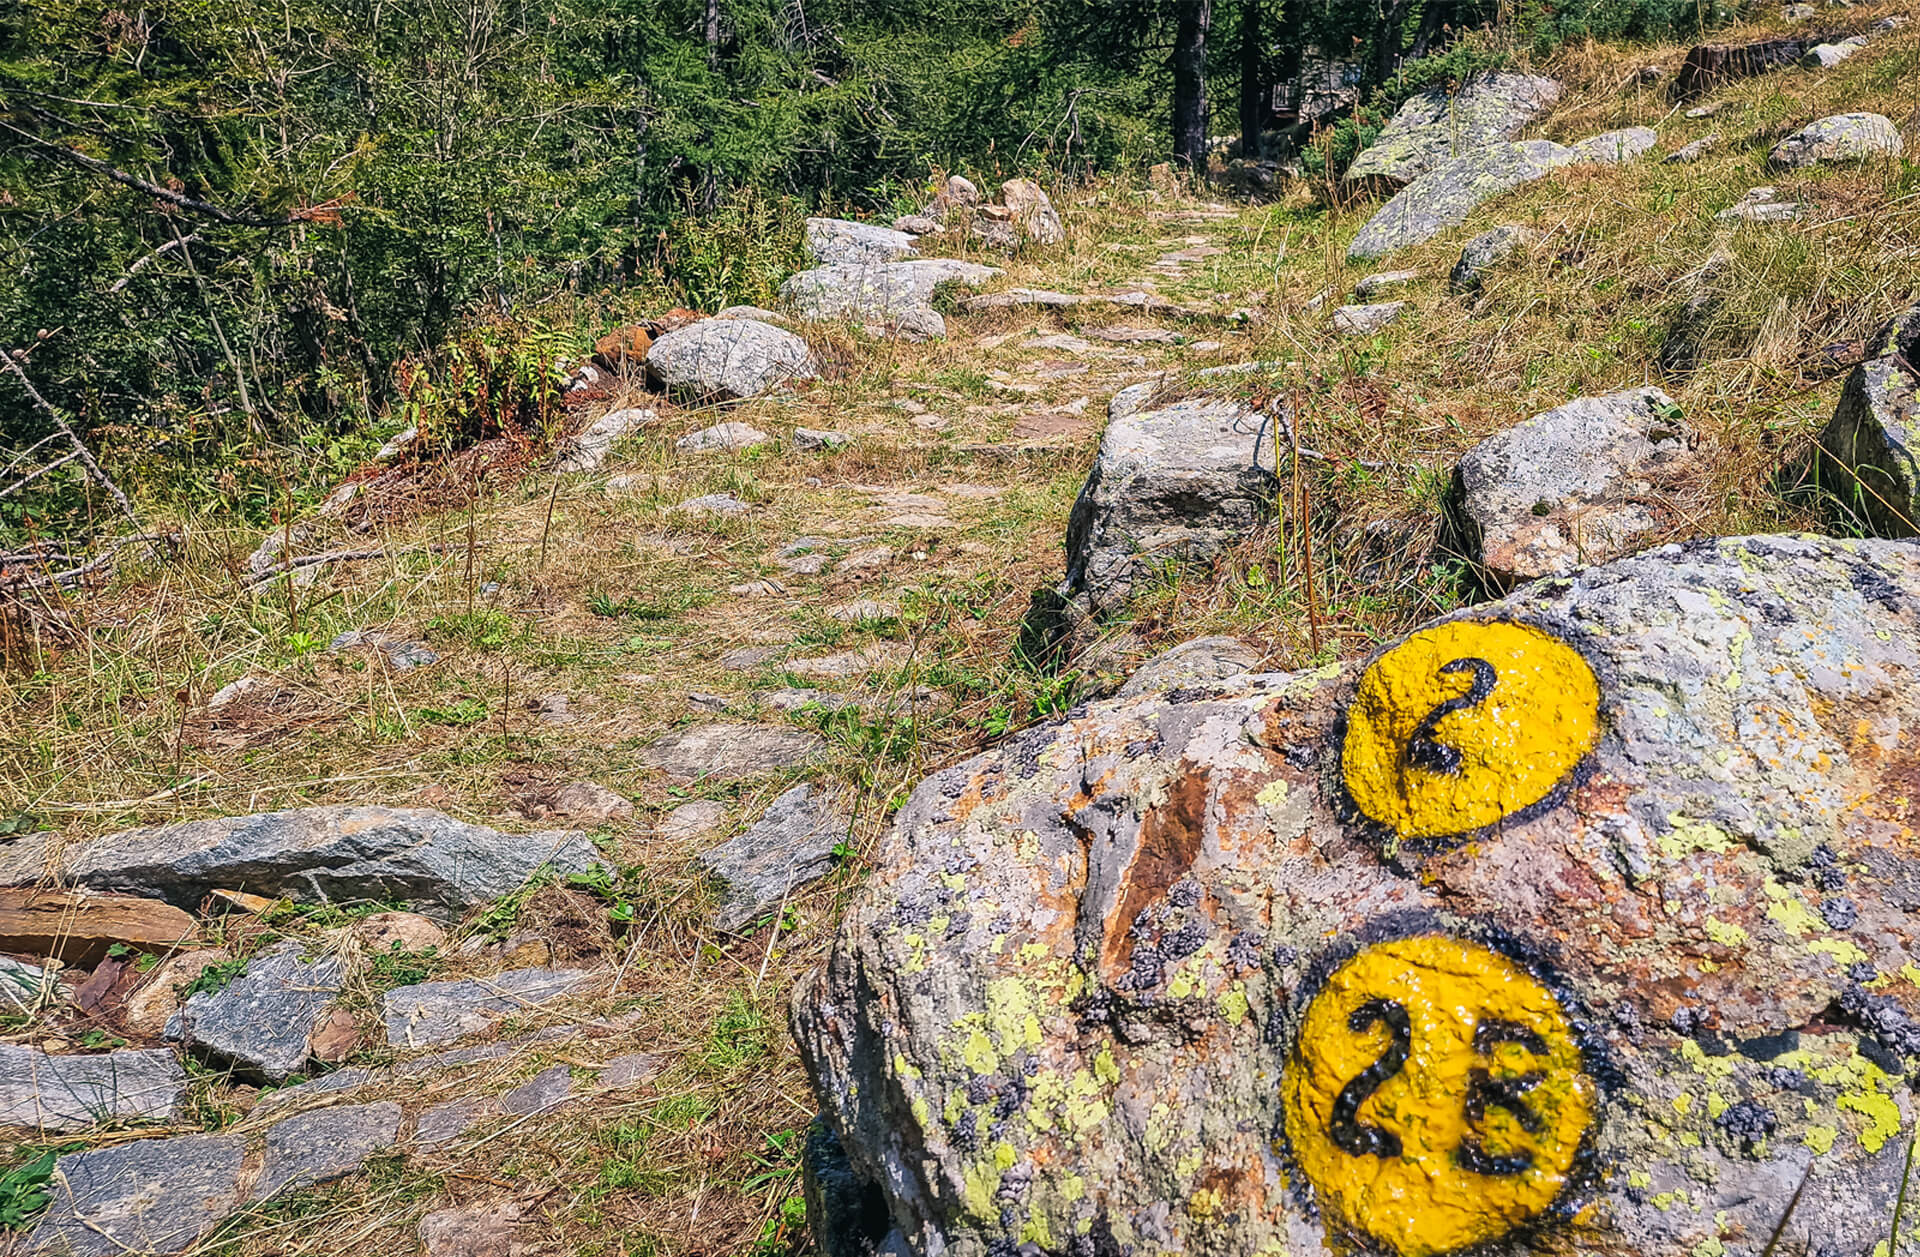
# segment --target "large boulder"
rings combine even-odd
[[[1430,170],[1404,187],[1364,225],[1348,248],[1349,260],[1369,260],[1426,241],[1447,228],[1463,224],[1477,206],[1510,190],[1543,177],[1576,160],[1570,150],[1548,140],[1490,144]]]
[[[1920,550],[1904,543],[1759,536],[1660,548],[1436,622],[1366,660],[1295,674],[1254,675],[1203,694],[1150,695],[1080,709],[923,782],[905,806],[825,965],[796,991],[792,1032],[850,1165],[886,1202],[894,1251],[977,1257],[1001,1253],[1561,1252],[1632,1257],[1777,1252],[1866,1253],[1882,1240],[1901,1193],[1920,1050],[1920,986],[1909,980],[1920,923],[1920,742]]]
[[[751,319],[707,319],[655,339],[646,357],[649,374],[672,394],[687,400],[736,400],[756,396],[787,380],[812,378],[815,373],[812,356],[805,341],[783,329]]]
[[[1769,154],[1769,164],[1779,168],[1795,169],[1820,164],[1899,156],[1903,152],[1904,144],[1898,129],[1890,120],[1879,114],[1860,112],[1825,117],[1797,131],[1779,142]]]
[[[1506,71],[1473,74],[1451,96],[1444,87],[1434,87],[1407,100],[1369,148],[1362,152],[1345,172],[1348,182],[1392,191],[1477,148],[1511,139],[1554,104],[1560,94],[1560,84],[1548,78]]]
[[[945,335],[945,322],[932,303],[937,289],[943,283],[978,285],[1002,273],[997,268],[951,259],[918,259],[884,264],[848,264],[820,267],[794,274],[781,287],[780,296],[800,318],[811,321],[856,323],[876,334],[916,341]]]
[[[1833,418],[1817,440],[1814,464],[1821,487],[1833,498],[1851,524],[1879,537],[1904,538],[1920,537],[1920,306],[1912,307],[1888,323],[1869,344],[1867,357],[1849,375]]]
[[[888,262],[916,256],[916,238],[907,232],[850,220],[813,217],[805,221],[805,240],[808,251],[819,265],[831,265]]]
[[[1165,564],[1206,559],[1248,536],[1273,500],[1276,437],[1274,419],[1234,399],[1195,399],[1139,410],[1121,406],[1125,392],[1116,398],[1094,465],[1073,507],[1066,536],[1067,570],[1060,593],[1083,612],[1102,617],[1125,606],[1135,587]]]
[[[0,850],[0,885],[31,884],[50,873],[67,883],[158,898],[190,910],[214,890],[233,890],[309,903],[400,902],[435,905],[456,911],[506,895],[544,867],[562,874],[585,871],[599,862],[590,840],[577,830],[511,834],[457,821],[435,810],[346,804],[196,821],[124,831],[54,855],[42,840],[19,840]]]
[[[1601,397],[1580,398],[1535,416],[1480,443],[1461,459],[1448,501],[1449,535],[1444,542],[1468,560],[1491,587],[1507,588],[1520,581],[1561,574],[1627,554],[1662,526],[1664,497],[1692,462],[1688,430],[1674,401],[1655,387],[1641,387]]]

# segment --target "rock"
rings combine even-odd
[[[1797,169],[1819,164],[1897,156],[1903,152],[1903,141],[1897,128],[1885,116],[1869,113],[1850,113],[1823,118],[1792,134],[1775,146],[1769,155],[1769,164],[1780,168]]]
[[[397,672],[405,672],[437,662],[440,657],[423,642],[417,641],[388,642],[384,648],[390,666]]]
[[[543,866],[561,874],[586,871],[598,858],[584,835],[568,830],[514,835],[453,820],[439,811],[350,804],[197,821],[126,831],[62,853],[58,864],[64,880],[102,889],[149,896],[191,909],[215,889],[236,889],[302,903],[404,902],[437,904],[458,911],[514,891]],[[31,883],[43,876],[44,860],[18,841],[0,849],[0,884]]]
[[[1716,132],[1689,143],[1664,156],[1663,162],[1667,164],[1690,164],[1696,162],[1719,146],[1722,137]]]
[[[877,1257],[892,1230],[884,1195],[854,1171],[838,1138],[823,1116],[813,1118],[807,1129],[802,1158],[802,1176],[808,1226],[819,1257]]]
[[[1892,978],[1910,959],[1920,888],[1912,728],[1920,712],[1920,549],[1901,542],[1758,536],[1659,548],[1447,618],[1368,660],[1290,676],[1250,676],[1204,699],[1155,695],[1089,707],[934,776],[916,789],[845,919],[825,968],[799,984],[791,1028],[812,1082],[858,1179],[877,1187],[910,1252],[1015,1252],[1023,1236],[1090,1236],[1089,1253],[1574,1251],[1608,1257],[1689,1257],[1701,1249],[1759,1253],[1778,1228],[1783,1249],[1863,1254],[1884,1238],[1903,1179],[1920,1036],[1920,987]]]
[[[148,973],[137,988],[128,994],[120,1012],[120,1023],[128,1033],[152,1039],[162,1038],[168,1023],[178,1011],[184,998],[181,992],[191,985],[206,969],[229,962],[232,956],[225,948],[209,948],[175,954],[163,960]]]
[[[56,958],[69,965],[84,967],[96,964],[117,944],[137,951],[168,952],[198,936],[198,925],[194,918],[174,906],[154,899],[37,887],[33,888],[0,888],[0,951],[25,953]]]
[[[1415,270],[1400,270],[1372,274],[1361,279],[1355,286],[1354,293],[1359,300],[1365,301],[1380,293],[1418,281],[1422,276],[1422,272]]]
[[[499,1111],[510,1116],[522,1117],[542,1114],[557,1109],[567,1102],[571,1094],[571,1071],[569,1066],[562,1064],[544,1070],[522,1085],[511,1090],[500,1098]]]
[[[149,1139],[61,1156],[55,1165],[50,1208],[26,1242],[26,1251],[65,1257],[122,1257],[127,1254],[171,1254],[180,1252],[234,1211],[240,1203],[239,1180],[247,1143],[243,1135],[191,1135],[165,1139]]]
[[[826,679],[843,679],[886,668],[898,666],[905,661],[906,651],[899,643],[884,642],[828,655],[790,661],[786,671],[800,677]]]
[[[1848,524],[1882,538],[1920,537],[1920,369],[1920,306],[1913,306],[1889,322],[1868,343],[1864,360],[1850,372],[1833,417],[1816,442],[1815,468],[1820,486],[1842,507]]]
[[[363,917],[350,927],[350,934],[368,952],[385,953],[395,950],[414,952],[445,949],[448,939],[441,927],[423,915],[407,912],[382,912]]]
[[[622,1089],[644,1085],[658,1075],[664,1066],[663,1057],[652,1053],[631,1053],[614,1057],[599,1068],[596,1085],[606,1089]]]
[[[1779,202],[1776,188],[1769,186],[1750,188],[1737,203],[1715,214],[1716,221],[1744,221],[1758,223],[1793,221],[1800,217],[1803,207],[1797,202]]]
[[[934,234],[942,230],[942,224],[933,218],[919,214],[903,215],[895,220],[892,225],[895,230],[914,236]]]
[[[1372,334],[1398,318],[1408,304],[1404,300],[1384,303],[1344,306],[1334,311],[1331,322],[1334,329],[1345,336],[1354,337]]]
[[[1677,487],[1677,478],[1690,469],[1689,431],[1672,399],[1656,388],[1642,387],[1602,397],[1581,398],[1537,415],[1480,443],[1461,460],[1448,504],[1453,548],[1483,572],[1496,589],[1544,576],[1557,576],[1631,552],[1661,525],[1659,492]]]
[[[826,218],[808,218],[805,223],[806,248],[819,265],[834,265],[889,262],[916,256],[915,237],[907,232],[854,221]]]
[[[629,324],[614,329],[597,339],[594,346],[594,357],[600,366],[609,371],[618,371],[633,363],[642,363],[654,337],[648,327],[638,324]],[[594,370],[590,363],[585,370]]]
[[[819,450],[830,451],[838,451],[851,445],[854,440],[853,436],[844,432],[803,427],[796,427],[793,432],[793,444],[797,449],[813,451]]]
[[[580,826],[593,827],[630,821],[635,813],[632,801],[614,791],[591,781],[577,781],[557,791],[546,805],[551,815]]]
[[[728,779],[798,767],[827,748],[823,738],[800,730],[741,723],[711,723],[690,726],[661,735],[641,751],[640,762],[680,778],[716,777]]]
[[[378,1073],[363,1067],[348,1067],[335,1070],[305,1082],[286,1087],[263,1091],[254,1110],[256,1114],[265,1115],[290,1106],[298,1108],[312,1102],[322,1102],[378,1081],[384,1082],[387,1078],[385,1071]]]
[[[396,1146],[404,1112],[399,1104],[387,1101],[353,1106],[332,1107],[286,1118],[272,1126],[266,1134],[264,1166],[250,1196],[259,1202],[289,1187],[309,1186],[339,1179],[357,1170],[368,1157]]]
[[[1816,15],[1817,11],[1813,5],[1802,3],[1794,3],[1783,6],[1781,14],[1783,20],[1796,22],[1810,20]]]
[[[964,206],[968,207],[980,204],[982,196],[976,185],[961,175],[951,175],[943,182],[941,195],[949,205]]]
[[[659,837],[670,842],[681,842],[701,838],[719,828],[726,816],[726,806],[714,800],[695,800],[678,806],[662,820],[658,828]]]
[[[342,966],[337,958],[304,959],[304,944],[292,940],[251,959],[242,973],[217,990],[195,992],[166,1027],[167,1038],[180,1042],[187,1050],[244,1075],[278,1084],[305,1067],[310,1054],[309,1040],[320,1018],[342,987]]]
[[[417,426],[410,426],[386,441],[373,456],[373,462],[380,464],[388,464],[398,461],[401,457],[409,452],[418,439],[419,434]]]
[[[859,599],[829,608],[828,615],[834,620],[851,623],[866,621],[879,621],[897,618],[900,612],[897,604],[869,599]]]
[[[722,668],[731,671],[752,671],[783,658],[785,652],[783,648],[775,646],[747,646],[728,651],[720,656],[718,662]]]
[[[1028,241],[1043,246],[1054,245],[1064,241],[1063,225],[1048,196],[1038,183],[1030,179],[1017,178],[1004,182],[1000,190],[1000,201],[1011,213],[1013,223]]]
[[[762,698],[766,705],[778,711],[793,712],[812,706],[825,710],[836,710],[851,705],[851,700],[826,690],[807,688],[784,688],[766,693]]]
[[[555,464],[555,471],[565,473],[578,473],[598,470],[618,440],[658,421],[657,411],[646,408],[622,408],[607,413],[599,418],[565,444]]]
[[[309,1049],[314,1060],[329,1064],[339,1064],[360,1048],[362,1038],[357,1022],[351,1013],[344,1009],[336,1008],[324,1015],[309,1038]]]
[[[784,324],[788,322],[786,316],[778,312],[751,305],[737,305],[724,308],[713,315],[713,319],[743,319],[773,324]]]
[[[475,1206],[436,1212],[423,1217],[417,1229],[427,1257],[522,1257],[529,1249],[517,1239],[521,1214],[517,1204],[507,1203],[491,1206]]]
[[[1580,141],[1570,146],[1569,150],[1578,164],[1622,164],[1633,160],[1652,150],[1658,142],[1657,132],[1647,127],[1632,127],[1600,134]]]
[[[208,711],[221,711],[250,695],[265,690],[268,686],[267,678],[249,675],[237,679],[220,688],[207,701]]]
[[[1273,421],[1234,399],[1198,399],[1110,415],[1094,465],[1073,507],[1066,537],[1067,572],[1059,593],[1097,617],[1123,608],[1136,586],[1163,563],[1204,560],[1246,537],[1270,507],[1275,489]]]
[[[919,259],[894,263],[830,266],[796,273],[783,283],[779,294],[801,318],[810,321],[847,322],[866,325],[881,334],[916,340],[945,335],[945,320],[932,306],[936,290],[943,282],[975,286],[1002,273],[996,268],[950,259]]]
[[[31,1014],[60,1000],[61,985],[49,970],[0,955],[0,1011],[10,1011],[17,1014]]]
[[[1513,138],[1529,123],[1546,112],[1560,96],[1560,85],[1552,79],[1498,70],[1471,75],[1451,97],[1443,87],[1432,88],[1407,100],[1372,144],[1351,163],[1344,178],[1351,185],[1375,187],[1383,191],[1397,191],[1427,173],[1477,149]]]
[[[401,1047],[431,1046],[480,1033],[510,1014],[524,1014],[581,987],[592,976],[585,970],[534,968],[510,971],[488,978],[424,983],[390,989],[383,998],[383,1015],[389,1044]]]
[[[1450,287],[1457,293],[1469,294],[1478,293],[1482,287],[1486,272],[1536,241],[1537,233],[1520,224],[1504,224],[1481,233],[1468,240],[1450,275]]]
[[[1868,41],[1863,37],[1858,36],[1834,42],[1817,44],[1808,50],[1801,60],[1801,64],[1809,68],[1831,69],[1865,47]]]
[[[889,546],[879,545],[856,548],[844,556],[835,566],[836,572],[845,574],[881,570],[891,565],[895,556]]]
[[[552,726],[562,726],[574,723],[576,718],[572,710],[570,697],[565,692],[554,692],[535,696],[526,700],[525,709],[537,715],[541,723]]]
[[[1426,241],[1449,227],[1461,225],[1478,205],[1524,184],[1544,177],[1573,160],[1570,150],[1548,141],[1491,144],[1437,166],[1406,185],[1364,225],[1348,248],[1349,260],[1367,260]]]
[[[656,339],[647,356],[648,374],[672,395],[690,401],[743,399],[758,396],[786,380],[814,378],[815,370],[809,346],[797,336],[776,326],[747,319],[708,319]]]
[[[494,1113],[494,1103],[489,1099],[474,1097],[464,1097],[431,1106],[421,1111],[416,1121],[413,1139],[415,1143],[424,1146],[433,1146],[445,1143],[462,1135],[482,1118]]]
[[[699,496],[679,502],[673,509],[675,513],[704,518],[735,516],[750,512],[750,506],[733,494],[724,492]]]
[[[31,1047],[0,1044],[0,1127],[25,1127],[51,1133],[79,1130],[102,1122],[169,1121],[186,1099],[187,1076],[172,1052],[163,1049],[118,1051],[86,1055],[49,1055]]]
[[[1690,50],[1670,89],[1673,99],[1682,101],[1696,98],[1730,82],[1767,73],[1797,63],[1817,38],[1793,37],[1754,42],[1745,45],[1703,44]]]
[[[1261,661],[1261,653],[1235,637],[1214,636],[1190,640],[1166,650],[1143,663],[1117,692],[1122,697],[1186,689],[1240,676],[1258,667]]]
[[[1733,255],[1723,247],[1718,247],[1695,270],[1680,278],[1673,287],[1684,296],[1683,303],[1672,317],[1659,353],[1659,365],[1664,372],[1674,375],[1686,373],[1696,368],[1710,347],[1717,316],[1731,285],[1738,282]]]
[[[835,849],[847,837],[849,819],[810,785],[801,784],[776,797],[761,819],[738,836],[699,855],[699,864],[726,886],[723,901],[714,918],[716,929],[735,933],[779,906],[791,892],[831,873],[836,861]]]

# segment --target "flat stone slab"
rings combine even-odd
[[[439,811],[349,804],[196,821],[132,830],[104,837],[62,855],[58,871],[68,882],[161,899],[191,911],[213,890],[235,890],[303,903],[390,901],[437,904],[458,911],[514,891],[543,866],[562,874],[583,871],[599,862],[591,841],[577,830],[511,834],[454,820]],[[30,884],[46,873],[46,846],[28,837],[0,847],[0,884]]]
[[[48,1132],[73,1131],[101,1123],[170,1120],[185,1100],[188,1082],[186,1073],[172,1052],[164,1049],[129,1050],[87,1055],[50,1055],[27,1046],[0,1045],[0,1126],[25,1127]]]
[[[806,248],[818,264],[830,265],[890,262],[916,256],[916,237],[908,232],[850,220],[815,217],[807,219],[804,225]]]
[[[836,860],[835,849],[847,836],[848,818],[810,785],[799,785],[778,796],[761,819],[735,838],[698,856],[700,864],[727,886],[726,896],[715,918],[716,928],[735,932],[773,909],[794,890],[830,873]]]
[[[800,318],[810,321],[861,323],[881,334],[916,340],[945,335],[945,320],[932,306],[935,290],[944,283],[979,285],[1002,273],[998,269],[955,259],[917,259],[893,262],[831,265],[796,273],[781,285],[780,296]]]
[[[427,1257],[519,1257],[529,1249],[520,1242],[521,1211],[518,1205],[510,1203],[474,1206],[436,1212],[422,1217],[417,1233]]]
[[[689,433],[676,441],[676,448],[688,452],[706,452],[743,450],[769,442],[772,438],[766,433],[747,424],[735,421],[728,421]]]
[[[413,1138],[415,1143],[424,1146],[434,1146],[448,1142],[462,1135],[484,1117],[496,1111],[491,1098],[465,1097],[431,1106],[418,1114]]]
[[[174,1138],[145,1140],[62,1156],[55,1165],[50,1209],[26,1241],[25,1252],[63,1257],[124,1257],[128,1254],[171,1254],[180,1252],[233,1212],[240,1202],[239,1184],[247,1143],[241,1135],[191,1135]]]
[[[1461,225],[1479,205],[1519,186],[1540,179],[1575,160],[1569,150],[1547,140],[1490,144],[1434,168],[1405,186],[1364,225],[1348,248],[1349,260],[1368,260],[1426,241],[1448,228]]]
[[[1577,142],[1569,147],[1576,163],[1611,165],[1624,163],[1637,159],[1653,149],[1658,143],[1657,133],[1649,127],[1632,127],[1599,134]]]
[[[277,1083],[306,1067],[310,1052],[309,1041],[319,1019],[340,992],[343,968],[337,958],[304,959],[302,942],[289,942],[251,959],[244,972],[217,991],[199,991],[191,996],[167,1026],[167,1037],[182,1044],[187,1050],[246,1075]]]
[[[1117,692],[1122,697],[1190,688],[1227,680],[1248,673],[1260,664],[1260,651],[1237,638],[1226,636],[1209,636],[1181,643],[1144,662]]]
[[[254,1200],[265,1200],[284,1189],[329,1182],[356,1171],[372,1155],[395,1148],[405,1113],[397,1102],[385,1101],[360,1105],[329,1108],[284,1119],[267,1130],[264,1166],[251,1194]]]
[[[740,723],[716,723],[691,726],[662,735],[641,752],[641,762],[679,778],[720,777],[734,778],[800,766],[827,748],[821,736],[796,729]]]
[[[562,1064],[543,1070],[527,1082],[505,1093],[498,1102],[499,1111],[510,1116],[530,1116],[549,1112],[566,1104],[572,1095],[571,1071],[569,1066]]]
[[[392,989],[383,998],[383,1012],[388,1044],[415,1048],[448,1042],[489,1029],[507,1014],[527,1011],[576,990],[592,977],[586,970],[535,968],[511,971],[488,978],[424,983]]]

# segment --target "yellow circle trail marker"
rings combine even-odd
[[[1401,1257],[1433,1257],[1502,1238],[1548,1213],[1566,1186],[1596,1111],[1598,1092],[1560,1002],[1551,991],[1516,961],[1482,945],[1444,936],[1419,936],[1370,945],[1336,969],[1309,1004],[1283,1079],[1284,1122],[1292,1152],[1328,1216]]]
[[[1548,798],[1595,744],[1599,734],[1599,685],[1591,667],[1574,648],[1537,627],[1506,621],[1460,621],[1418,631],[1379,657],[1363,676],[1349,709],[1341,763],[1347,791],[1360,812],[1405,840],[1463,835],[1490,825]]]

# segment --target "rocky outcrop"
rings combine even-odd
[[[1670,89],[1671,97],[1678,101],[1694,99],[1730,82],[1767,73],[1799,62],[1820,39],[1817,35],[1759,41],[1741,45],[1723,44],[1702,44],[1690,50]]]
[[[815,217],[805,221],[805,243],[810,254],[819,265],[882,263],[916,256],[915,237],[907,232],[855,221]]]
[[[1690,434],[1674,401],[1656,388],[1644,387],[1601,397],[1581,398],[1535,416],[1480,443],[1462,458],[1448,502],[1449,534],[1442,542],[1467,559],[1491,587],[1500,588],[1544,576],[1561,575],[1629,553],[1657,530],[1667,516],[1666,497],[1691,462]]]
[[[1703,1251],[1868,1251],[1883,1237],[1902,1185],[1920,1044],[1920,987],[1898,977],[1920,938],[1915,745],[1901,734],[1920,718],[1920,551],[1902,543],[1756,536],[1661,548],[1438,621],[1364,661],[1297,674],[1255,675],[1202,695],[1162,694],[1090,706],[927,779],[906,804],[824,967],[796,992],[793,1035],[850,1165],[887,1206],[892,1251],[1134,1253],[1577,1251],[1597,1257],[1687,1257]]]
[[[1920,364],[1920,306],[1914,306],[1891,321],[1869,342],[1867,356],[1849,375],[1833,418],[1817,439],[1814,464],[1820,486],[1835,503],[1845,523],[1879,537],[1904,538],[1920,537]]]
[[[1792,134],[1775,146],[1769,156],[1769,163],[1777,168],[1796,169],[1821,164],[1899,156],[1905,150],[1902,137],[1893,123],[1881,115],[1863,112],[1838,115],[1823,118]]]
[[[1520,73],[1497,71],[1471,75],[1454,95],[1442,87],[1432,88],[1406,101],[1374,142],[1350,164],[1345,177],[1349,184],[1396,192],[1421,176],[1479,148],[1511,139],[1558,100],[1561,88],[1554,80]]]
[[[1238,638],[1223,636],[1211,636],[1183,642],[1145,661],[1120,688],[1118,694],[1123,697],[1203,686],[1241,676],[1255,669],[1261,661],[1260,652]]]
[[[1543,177],[1575,160],[1569,150],[1549,141],[1537,140],[1487,145],[1426,172],[1403,188],[1364,225],[1348,248],[1349,260],[1369,260],[1426,241],[1447,228],[1462,224],[1476,207],[1496,196]]]
[[[0,885],[35,883],[50,870],[67,883],[158,898],[190,910],[214,890],[236,890],[303,903],[407,902],[460,910],[507,894],[545,866],[559,873],[582,872],[598,862],[592,843],[575,830],[512,834],[460,822],[436,811],[363,805],[335,805],[205,820],[125,831],[52,856],[42,841],[18,840],[0,850]]]
[[[1537,239],[1537,233],[1520,224],[1505,224],[1477,234],[1466,242],[1449,278],[1450,287],[1457,293],[1472,295],[1481,290],[1486,272],[1528,246]]]
[[[1117,396],[1093,467],[1073,507],[1066,537],[1067,571],[1060,593],[1084,613],[1103,616],[1124,606],[1136,586],[1165,564],[1207,559],[1248,535],[1273,499],[1276,437],[1274,419],[1233,399],[1197,399],[1138,410],[1119,405],[1128,395]]]
[[[875,334],[918,340],[945,335],[945,321],[932,304],[936,289],[943,283],[978,285],[1001,273],[997,268],[951,259],[917,259],[892,263],[825,266],[797,273],[784,282],[779,293],[797,316],[809,321],[855,323]]]
[[[648,373],[671,394],[684,400],[736,400],[757,396],[785,381],[812,378],[815,373],[811,352],[805,342],[790,332],[752,319],[707,319],[656,339],[647,355]]]
[[[51,1055],[27,1046],[0,1045],[0,1127],[21,1127],[49,1133],[72,1131],[103,1123],[170,1120],[186,1099],[187,1079],[184,1069],[169,1050],[128,1050],[97,1054]]]
[[[775,799],[760,820],[729,841],[700,854],[698,863],[724,887],[724,897],[714,919],[717,929],[737,932],[778,907],[789,894],[830,873],[836,862],[836,850],[847,837],[850,823],[847,815],[813,787],[803,784],[788,790]]]
[[[1633,127],[1608,132],[1579,141],[1569,147],[1575,163],[1613,165],[1626,163],[1637,159],[1653,149],[1659,141],[1656,132],[1649,127]]]

